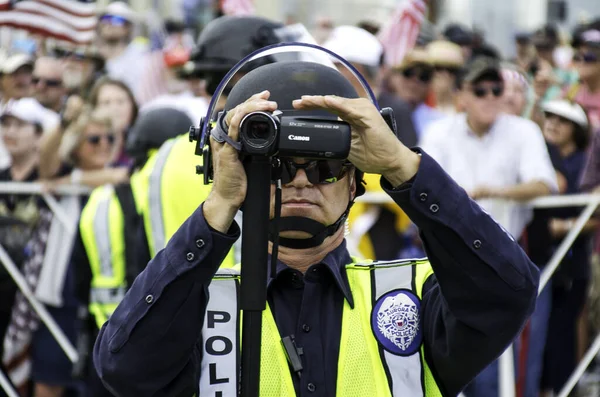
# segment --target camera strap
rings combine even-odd
[[[233,140],[228,134],[228,128],[224,122],[226,114],[225,110],[218,113],[217,120],[215,126],[210,130],[211,135],[217,142],[222,143],[227,143],[239,152],[242,148],[242,144]]]

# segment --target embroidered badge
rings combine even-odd
[[[422,340],[422,329],[420,325],[420,301],[416,295],[409,290],[402,289],[389,292],[379,298],[374,306],[372,314],[371,323],[374,334],[379,343],[389,352],[397,355],[406,356],[414,354],[420,347]]]

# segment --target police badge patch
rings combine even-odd
[[[371,325],[375,336],[377,340],[384,349],[393,354],[403,356],[409,356],[417,352],[422,342],[422,329],[420,323],[420,300],[412,291],[404,289],[388,292],[379,298],[376,302],[372,312]]]

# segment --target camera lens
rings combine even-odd
[[[259,120],[250,120],[247,129],[247,135],[250,139],[261,140],[269,140],[271,132],[270,131],[270,125],[267,121]]]

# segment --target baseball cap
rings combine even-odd
[[[395,69],[404,70],[417,65],[423,65],[432,66],[430,55],[427,50],[420,48],[414,48],[406,54],[401,63],[395,67]]]
[[[437,40],[428,44],[426,48],[429,55],[430,60],[433,65],[440,66],[452,66],[458,68],[464,66],[464,59],[461,48],[460,46],[447,40]]]
[[[489,77],[493,80],[503,81],[501,71],[500,63],[497,59],[489,57],[480,56],[475,58],[464,67],[458,75],[457,80],[457,84],[459,87],[466,82],[471,83],[475,82],[485,76]]]
[[[381,56],[383,52],[383,48],[380,42],[375,36],[364,29],[358,27],[347,25],[334,28],[327,40],[323,43],[323,47],[339,55],[350,62],[376,67],[380,65]]]
[[[11,74],[17,71],[21,67],[26,65],[32,67],[34,66],[34,61],[29,55],[21,53],[17,53],[7,57],[2,63],[1,68],[1,72],[4,74]]]
[[[38,101],[33,98],[24,98],[17,100],[12,100],[8,102],[0,114],[0,121],[10,116],[29,123],[40,126],[45,131],[56,127],[60,121],[60,117],[54,112],[43,107]]]
[[[99,15],[100,22],[105,20],[112,24],[118,24],[119,22],[123,22],[134,23],[136,20],[136,13],[124,2],[120,1],[116,1],[109,4]]]
[[[585,113],[583,109],[580,105],[576,103],[563,100],[553,100],[545,103],[542,107],[543,112],[557,115],[571,121],[576,124],[584,128],[587,128],[589,124]]]

